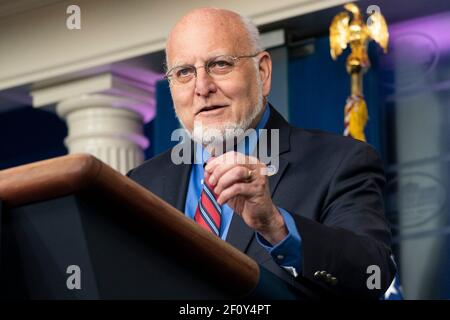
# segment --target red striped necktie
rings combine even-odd
[[[222,212],[221,208],[217,202],[217,197],[214,193],[213,189],[209,183],[205,180],[203,184],[202,192],[200,197],[196,211],[194,216],[194,220],[201,226],[208,231],[220,237],[221,216]]]

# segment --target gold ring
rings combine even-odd
[[[250,181],[252,179],[253,175],[253,170],[248,170],[247,174],[246,181]]]

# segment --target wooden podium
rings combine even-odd
[[[301,291],[292,287],[261,267],[253,260],[227,243],[202,229],[176,209],[141,186],[90,155],[80,154],[61,157],[0,171],[1,256],[0,287],[2,299],[231,299],[236,298],[259,299],[315,299],[319,297],[310,290]],[[71,265],[78,268],[79,289],[67,285],[73,273]]]

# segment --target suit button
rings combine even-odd
[[[319,273],[321,278],[325,278],[327,274],[327,272],[325,271],[320,271],[320,273]]]
[[[320,273],[320,271],[316,271],[314,274],[314,278],[319,279],[321,278]]]
[[[338,281],[339,280],[335,277],[331,277],[330,282],[331,285],[336,285]]]
[[[330,284],[332,283],[332,279],[335,278],[331,275],[333,274],[328,274],[330,273],[326,274],[326,276],[325,281]]]

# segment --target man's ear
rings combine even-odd
[[[270,55],[266,50],[259,54],[261,55],[259,62],[259,71],[262,83],[263,84],[262,89],[263,96],[268,96],[271,88],[272,68],[272,61]]]

